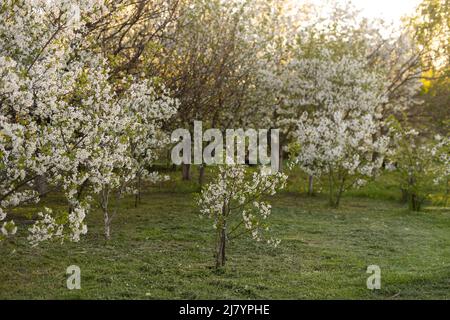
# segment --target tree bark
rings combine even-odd
[[[199,170],[199,182],[198,180],[200,187],[201,188],[202,188],[204,181],[205,167],[202,163],[202,165],[200,165]]]
[[[190,164],[182,164],[182,180],[184,180],[186,181],[191,179],[190,170]]]
[[[408,198],[409,198],[408,192],[405,188],[401,188],[401,195],[402,193],[401,202],[402,204],[406,204],[408,202]]]
[[[111,218],[108,211],[109,211],[109,190],[105,189],[104,188],[101,192],[100,197],[100,205],[103,212],[104,220],[104,233],[106,240],[110,240]]]
[[[219,268],[225,266],[225,262],[226,258],[225,259],[226,251],[226,226],[224,222],[224,225],[220,228],[218,238],[217,250],[216,255],[216,268]]]
[[[38,175],[35,179],[34,183],[35,185],[35,189],[39,194],[41,197],[45,195],[48,191],[47,179],[46,179],[45,175]]]
[[[411,193],[410,200],[410,209],[414,211],[420,211],[422,202],[420,198],[419,197],[416,193]]]
[[[314,194],[313,186],[314,184],[314,177],[310,175],[308,178],[308,195],[311,196]]]
[[[282,144],[280,142],[279,151],[279,167],[278,172],[283,172],[284,166],[283,168],[283,163],[284,157]]]
[[[106,240],[110,240],[110,229],[111,221],[107,211],[104,211],[104,232]]]
[[[226,220],[229,213],[228,205],[225,201],[222,209],[222,213],[221,220],[218,225],[218,237],[217,241],[216,260],[216,269],[225,266],[226,258],[226,253],[227,231],[227,220]]]
[[[411,192],[408,192],[409,200],[409,206],[411,210],[416,211],[420,211],[421,207],[421,200],[420,198],[415,191]],[[415,190],[416,183],[416,179],[413,177],[409,177],[408,182],[410,191],[411,190]]]

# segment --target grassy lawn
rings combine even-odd
[[[257,299],[365,299],[450,298],[450,211],[442,209],[430,209],[420,213],[411,213],[394,199],[364,198],[364,190],[344,198],[341,209],[327,208],[325,196],[307,197],[296,192],[288,191],[273,198],[272,234],[283,241],[277,249],[243,238],[229,245],[227,267],[221,271],[213,270],[213,235],[211,221],[199,217],[190,189],[173,192],[173,186],[169,186],[149,191],[144,196],[143,203],[136,209],[132,198],[124,200],[120,213],[113,222],[112,239],[107,243],[102,236],[102,218],[98,210],[88,216],[89,234],[78,244],[67,243],[63,245],[52,243],[35,248],[27,246],[23,226],[17,238],[0,246],[2,261],[0,265],[0,298],[65,299]],[[382,273],[382,288],[376,292],[366,289],[366,267],[373,264],[380,265]],[[66,287],[66,267],[74,264],[81,268],[81,290],[69,291]],[[58,198],[50,198],[45,201],[57,202]]]

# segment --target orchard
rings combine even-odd
[[[394,24],[365,15],[350,3],[290,0],[1,0],[0,5],[0,262],[0,298],[134,298],[216,299],[367,298],[450,298],[444,283],[450,274],[450,43],[449,0],[424,0]],[[68,291],[58,280],[69,265],[79,265],[86,278],[79,293]],[[363,287],[367,265],[379,265],[386,273],[386,282],[377,295]]]

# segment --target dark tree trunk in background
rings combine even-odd
[[[420,211],[421,207],[421,202],[418,196],[414,193],[413,192],[410,196],[410,209],[413,211]]]
[[[284,156],[283,152],[282,148],[283,149],[281,145],[280,144],[279,157],[279,170],[277,171],[282,172],[283,172],[283,164]]]
[[[200,188],[202,188],[204,181],[205,169],[205,165],[201,165],[199,168],[199,182]]]
[[[414,192],[413,192],[409,194],[409,206],[410,210],[418,212],[419,210],[420,212],[423,202],[423,197],[422,197]]]
[[[314,188],[313,190],[314,181],[314,177],[310,175],[308,178],[308,195],[311,196],[314,194]]]
[[[38,175],[35,179],[34,183],[35,187],[35,189],[39,194],[40,196],[44,196],[48,191],[48,187],[47,180],[45,176],[46,175]]]
[[[415,177],[411,176],[408,180],[409,188],[407,195],[408,200],[409,202],[409,206],[410,210],[415,211],[420,211],[422,203],[422,199],[420,195],[416,191],[416,181]]]
[[[190,164],[182,164],[182,180],[189,180],[191,179],[190,170]]]
[[[401,189],[401,195],[402,193],[401,199],[401,203],[406,204],[408,201],[408,191],[406,189],[402,188]]]

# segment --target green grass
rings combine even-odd
[[[382,187],[379,181],[344,198],[340,209],[327,208],[325,196],[307,197],[298,192],[301,188],[300,178],[287,191],[273,198],[272,234],[283,241],[274,249],[246,238],[239,239],[229,245],[227,267],[219,272],[213,269],[213,233],[211,221],[200,218],[191,193],[199,189],[195,182],[182,183],[175,179],[163,186],[150,189],[144,194],[143,203],[136,209],[132,198],[124,200],[119,214],[113,222],[112,239],[108,242],[102,237],[102,221],[100,212],[94,211],[88,217],[89,234],[79,243],[49,243],[33,249],[26,242],[25,226],[21,226],[19,236],[0,246],[0,298],[5,299],[281,299],[450,299],[450,213],[448,209],[429,210],[419,213],[411,213],[395,200],[396,191],[393,186]],[[373,264],[380,265],[382,272],[382,288],[376,292],[366,289],[366,267]],[[66,287],[66,267],[77,264],[81,269],[81,290],[69,291]],[[64,205],[60,198],[54,196],[44,200],[53,204]],[[35,212],[37,208],[20,208],[16,214]],[[17,219],[19,225],[25,220]]]

